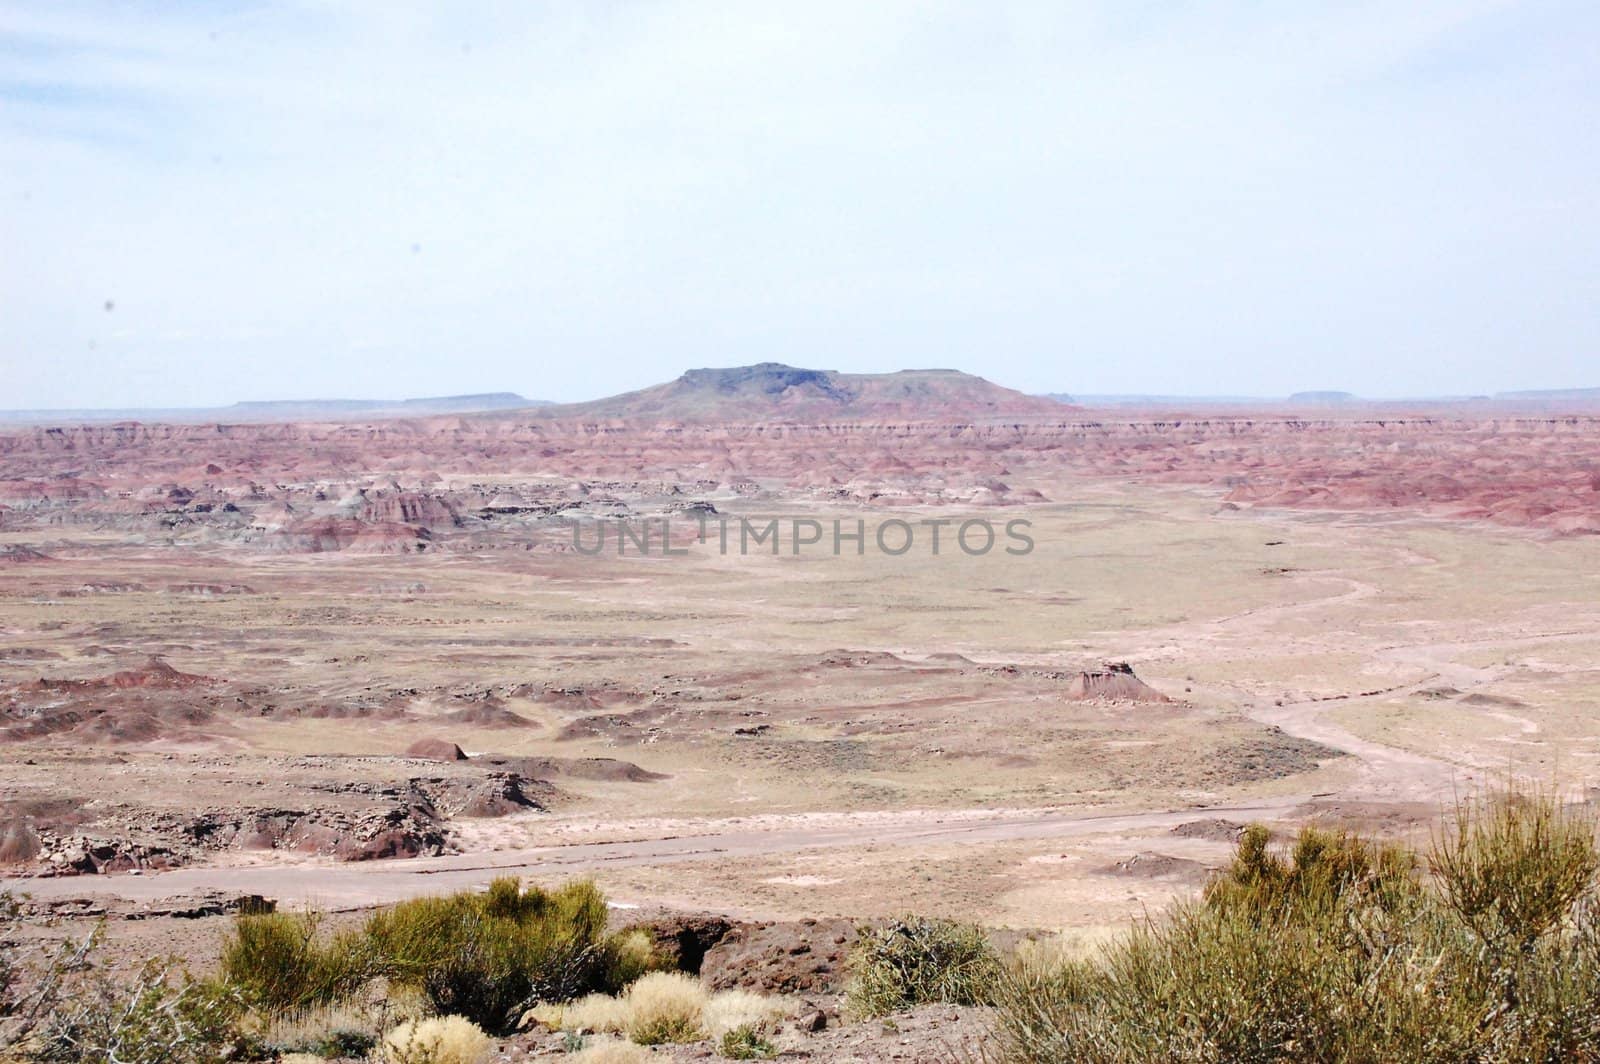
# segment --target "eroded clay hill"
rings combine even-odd
[[[1397,512],[1535,528],[1559,535],[1600,533],[1600,417],[1327,417],[1096,418],[1068,407],[1007,412],[933,403],[944,415],[920,418],[863,419],[856,399],[840,401],[840,420],[809,420],[836,382],[805,379],[783,390],[776,401],[751,406],[740,391],[763,383],[734,382],[730,410],[755,409],[767,417],[728,421],[546,416],[532,412],[361,424],[195,425],[128,424],[19,429],[0,434],[0,531],[88,525],[237,542],[267,551],[389,553],[447,549],[465,533],[565,513],[666,512],[721,494],[889,506],[1004,506],[1038,502],[1054,479],[1076,475],[1210,487],[1227,506]],[[42,559],[12,548],[3,565],[33,565]],[[659,397],[631,401],[631,407],[684,409]]]

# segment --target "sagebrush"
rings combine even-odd
[[[1426,855],[1344,833],[1307,828],[1283,854],[1272,849],[1266,829],[1254,827],[1242,836],[1231,865],[1209,885],[1202,899],[1140,926],[1094,959],[1012,966],[998,993],[996,1056],[1012,1064],[1207,1062],[1336,1064],[1600,1061],[1600,904],[1594,822],[1546,792],[1500,794],[1462,805]]]

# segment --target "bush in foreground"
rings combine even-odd
[[[719,1043],[719,1052],[726,1058],[738,1060],[762,1060],[771,1059],[777,1056],[777,1047],[758,1030],[749,1026],[741,1026],[726,1031],[722,1036]]]
[[[975,925],[908,916],[879,927],[862,927],[850,955],[846,994],[848,1010],[857,1017],[874,1017],[928,1002],[968,1005],[985,1003],[1001,968],[984,931]]]
[[[239,994],[223,984],[174,975],[174,965],[151,961],[128,983],[119,983],[97,973],[72,982],[22,1059],[79,1064],[220,1064],[254,1055],[254,1045],[239,1029],[244,1006]]]
[[[464,1015],[490,1031],[505,1031],[533,1001],[563,1001],[589,990],[606,988],[614,959],[605,939],[607,912],[603,897],[591,883],[575,883],[552,892],[531,888],[523,891],[515,879],[497,879],[486,893],[466,893],[404,902],[372,915],[365,929],[380,971],[393,983],[421,988],[437,1013]]]
[[[244,992],[255,1006],[269,1013],[295,1012],[344,1000],[366,983],[374,972],[374,959],[363,935],[346,932],[324,943],[318,936],[319,919],[313,914],[270,913],[240,917],[220,957],[222,979]]]
[[[562,1002],[584,993],[617,989],[658,963],[647,937],[636,932],[607,936],[605,899],[591,883],[574,883],[553,891],[522,887],[516,879],[504,877],[482,892],[465,892],[404,902],[372,914],[361,929],[322,938],[314,918],[284,914],[241,916],[223,954],[223,977],[242,989],[256,1007],[273,1017],[345,1001],[380,976],[391,991],[420,993],[434,1014],[462,1016],[490,1032],[505,1033],[534,1002]]]
[[[1175,1062],[1510,1062],[1600,1060],[1600,935],[1595,824],[1543,793],[1505,795],[1464,804],[1424,860],[1407,849],[1307,828],[1284,855],[1271,850],[1264,829],[1246,831],[1230,866],[1210,885],[1201,900],[1139,927],[1096,959],[1012,968],[998,995],[998,1057],[1012,1064]]]

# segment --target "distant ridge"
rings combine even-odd
[[[1090,406],[1323,406],[1367,403],[1352,393],[1340,391],[1303,391],[1284,397],[1212,395],[1198,396],[1148,394],[1084,394],[1046,393],[1043,397],[1059,402]]]
[[[1600,400],[1600,388],[1574,388],[1566,389],[1532,390],[1500,392],[1493,397],[1498,400],[1517,401],[1558,402],[1566,401],[1581,402]]]
[[[768,362],[745,366],[688,370],[674,381],[592,402],[544,407],[539,413],[545,417],[704,421],[795,420],[893,418],[898,420],[932,418],[975,418],[1060,414],[1060,405],[1053,400],[1025,394],[953,369],[906,370],[879,374],[851,374]]]
[[[1600,408],[1600,388],[1502,392],[1491,395],[1448,395],[1389,398],[1368,398],[1342,391],[1305,391],[1282,397],[1250,396],[1141,394],[1049,393],[1042,398],[1071,403],[1084,408],[1117,408],[1176,411],[1238,412],[1252,414],[1310,408],[1329,414],[1357,415],[1363,412],[1437,411],[1461,414],[1523,413],[1589,413]]]
[[[440,397],[433,397],[398,400],[323,399],[315,400],[273,400],[236,402],[223,410],[251,415],[264,414],[273,416],[302,417],[393,411],[417,414],[451,413],[524,408],[547,405],[547,401],[529,400],[512,392],[496,392]]]
[[[179,423],[243,421],[338,420],[349,417],[412,417],[536,408],[550,405],[548,401],[527,399],[511,391],[450,396],[389,400],[336,399],[240,401],[225,407],[84,409],[30,410],[0,410],[0,424],[54,424],[132,421]]]
[[[430,417],[516,415],[541,419],[584,419],[704,422],[922,420],[1060,419],[1066,408],[1182,411],[1259,416],[1274,410],[1316,409],[1320,416],[1342,417],[1391,412],[1447,411],[1465,415],[1518,412],[1562,415],[1600,413],[1600,387],[1505,391],[1491,395],[1451,395],[1372,399],[1341,391],[1302,391],[1283,397],[1212,395],[1061,393],[1029,395],[955,369],[920,369],[862,375],[767,362],[743,366],[690,369],[674,380],[635,391],[584,402],[562,404],[526,398],[510,391],[401,399],[333,399],[249,400],[222,407],[23,410],[0,410],[0,425],[54,426],[130,422],[178,424],[304,422]]]

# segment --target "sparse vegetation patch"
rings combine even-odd
[[[1307,828],[1284,853],[1271,848],[1265,828],[1252,827],[1241,837],[1232,863],[1198,901],[1141,926],[1097,958],[1012,965],[997,996],[997,1056],[1008,1064],[1171,1062],[1511,1062],[1600,1060],[1600,935],[1595,824],[1546,793],[1506,794],[1464,804],[1425,856],[1351,835]]]

